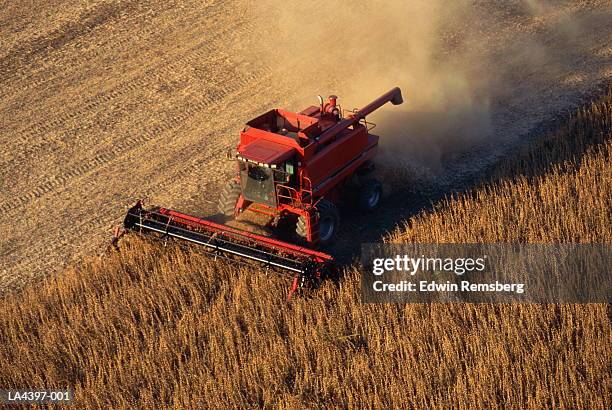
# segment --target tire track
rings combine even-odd
[[[72,243],[81,236],[88,238],[88,243],[95,243],[97,248],[105,248],[104,240],[110,240],[112,232],[112,226],[124,216],[125,210],[115,205],[114,207],[100,207],[106,211],[98,214],[83,213],[91,218],[74,218],[82,223],[73,224],[66,230],[57,230],[54,236],[48,236],[37,242],[36,249],[45,249],[45,258],[34,258],[28,255],[8,269],[2,271],[3,277],[0,286],[0,295],[3,290],[12,288],[19,285],[25,278],[20,274],[9,275],[10,272],[17,273],[29,272],[37,277],[42,272],[53,271],[54,262],[58,254],[57,250],[66,247],[66,243]],[[168,185],[176,181],[180,177],[188,173],[192,174],[215,158],[219,158],[224,153],[224,148],[216,148],[189,165],[167,176],[161,185]],[[144,191],[139,197],[144,198],[149,197],[160,188],[160,184],[156,183]],[[88,246],[86,250],[81,251],[79,255],[73,256],[82,256],[91,253],[92,247]],[[229,127],[215,133],[217,134],[228,131]],[[206,137],[214,137],[213,132]],[[114,208],[116,212],[107,212]],[[51,254],[54,258],[47,258]],[[34,252],[35,248],[30,248]]]
[[[99,153],[94,157],[72,167],[55,177],[49,179],[27,192],[16,198],[10,199],[0,206],[0,213],[5,214],[12,212],[29,203],[68,184],[73,179],[83,175],[92,170],[105,165],[125,152],[145,143],[155,139],[163,133],[177,128],[197,112],[202,110],[214,103],[239,90],[252,81],[267,76],[270,72],[269,68],[264,68],[242,77],[236,77],[231,81],[221,83],[222,87],[213,89],[183,110],[168,114],[168,120],[164,123],[146,128],[141,134],[129,136],[125,139],[117,142],[111,147]]]
[[[38,66],[25,75],[16,70],[4,80],[0,81],[8,84],[13,82],[18,83],[29,80],[26,84],[21,85],[16,91],[23,92],[50,82],[57,78],[44,72],[51,66],[73,67],[74,57],[66,53],[47,53],[30,61],[22,68],[30,68]],[[101,42],[92,50],[96,53],[83,63],[86,63],[103,52],[108,45],[114,50],[130,51],[130,47],[126,47],[132,40],[134,23],[142,24],[144,18],[154,19],[166,12],[173,9],[169,3],[166,7],[158,10],[146,10],[142,13],[132,13],[126,17],[122,13],[116,20],[121,23],[118,30],[113,30],[112,35],[105,36]],[[193,13],[180,22],[182,26],[192,26],[197,27],[197,21],[203,17],[216,22],[218,17],[225,11],[223,3],[214,2],[208,4],[198,13]],[[153,24],[139,27],[139,37],[155,34],[160,34],[158,27]],[[8,92],[0,92],[0,100],[16,92],[8,87],[2,87]],[[77,40],[72,50],[89,49]],[[95,33],[89,30],[84,34]],[[117,42],[117,36],[122,40]],[[80,39],[86,40],[82,36]],[[40,77],[34,80],[36,76]]]
[[[138,5],[138,1],[130,1],[122,4],[118,2],[100,4],[99,6],[84,12],[74,21],[67,22],[64,26],[46,35],[31,40],[11,51],[0,61],[0,83],[4,82],[13,77],[9,73],[15,73],[19,68],[27,67],[30,62],[34,60],[38,60],[37,55],[48,55],[72,41],[88,33],[92,30],[99,26],[107,24],[120,18],[123,13],[131,13]]]
[[[114,91],[83,105],[76,115],[73,111],[68,111],[58,119],[42,125],[39,130],[30,130],[27,134],[18,136],[22,142],[35,140],[35,136],[39,133],[42,135],[51,132],[56,132],[56,137],[51,140],[44,138],[28,144],[18,153],[13,153],[7,161],[0,162],[1,167],[9,169],[15,169],[41,151],[51,152],[51,145],[60,146],[69,142],[80,132],[94,126],[101,125],[96,118],[90,121],[79,121],[75,127],[63,132],[57,132],[54,128],[59,128],[72,119],[81,118],[89,113],[93,114],[101,112],[115,118],[122,113],[142,104],[138,99],[132,98],[134,102],[123,105],[119,111],[111,112],[101,111],[100,107],[127,95],[135,97],[138,91],[146,91],[147,87],[146,82],[150,86],[162,81],[165,75],[177,69],[183,64],[189,65],[199,58],[203,58],[210,50],[196,50],[183,60],[164,68],[161,72],[145,74],[134,81],[129,81],[125,87],[119,87]],[[218,59],[209,61],[214,64],[226,57],[220,55]]]
[[[218,46],[215,42],[228,32],[240,33],[249,29],[244,26],[240,27],[230,26],[208,39],[204,40],[176,59],[165,59],[161,66],[151,67],[143,73],[121,84],[107,92],[98,94],[81,105],[75,110],[65,111],[59,116],[51,120],[37,123],[16,135],[13,140],[16,147],[23,146],[24,148],[17,154],[14,149],[11,153],[11,163],[14,164],[30,156],[40,149],[48,145],[50,141],[44,139],[37,143],[31,143],[35,138],[48,133],[61,127],[69,121],[83,116],[88,112],[97,111],[99,107],[107,104],[116,99],[134,92],[140,89],[145,89],[149,86],[172,74],[182,66],[191,65],[195,62],[201,60],[213,53]]]
[[[66,230],[58,230],[54,236],[48,236],[37,242],[36,248],[29,248],[34,252],[38,249],[45,249],[44,258],[34,258],[28,255],[8,269],[2,271],[3,277],[0,286],[0,292],[20,284],[25,278],[21,275],[16,274],[10,275],[9,272],[18,273],[29,272],[37,277],[42,272],[53,271],[54,262],[58,254],[57,250],[66,247],[66,243],[72,243],[81,236],[88,238],[88,243],[95,243],[97,248],[105,248],[104,241],[110,241],[112,233],[112,226],[124,217],[126,209],[121,209],[114,204],[115,212],[107,212],[113,208],[102,207],[105,211],[98,214],[84,213],[91,218],[74,218],[82,223],[73,224]],[[161,185],[169,185],[185,174],[193,174],[212,160],[221,156],[225,152],[224,148],[217,148],[207,153],[207,155],[193,162],[189,165],[167,176]],[[141,193],[140,198],[148,198],[159,189],[160,184],[156,183]],[[83,256],[91,253],[92,247],[88,246],[86,250],[81,251],[71,256]],[[227,132],[230,128],[228,127],[216,133]],[[212,133],[206,137],[214,137]],[[53,254],[52,258],[46,257]]]
[[[46,253],[42,256],[54,255],[54,258],[34,258],[28,255],[8,269],[3,269],[2,273],[4,277],[0,285],[0,293],[5,289],[18,285],[22,279],[22,275],[9,275],[9,272],[36,272],[49,271],[58,253],[57,250],[66,246],[66,242],[70,243],[82,235],[89,238],[89,242],[103,242],[97,238],[111,237],[111,226],[124,216],[125,210],[115,206],[115,212],[103,212],[96,214],[84,213],[91,216],[87,219],[81,218],[74,218],[82,223],[73,224],[66,230],[58,230],[54,236],[49,236],[37,241],[36,249],[44,249]],[[188,166],[168,176],[165,180],[169,185],[174,179],[186,174],[195,172],[212,159],[217,158],[223,153],[225,149],[215,149],[202,158],[194,161]],[[160,185],[156,183],[144,191],[140,197],[150,197]],[[98,232],[95,236],[91,235],[92,232]],[[62,242],[59,238],[63,238],[67,241]],[[83,250],[82,255],[89,253]],[[207,136],[212,137],[213,133]],[[107,209],[102,205],[102,209]],[[30,248],[34,252],[34,248]]]
[[[16,138],[21,142],[25,142],[33,136],[41,132],[46,132],[61,125],[70,120],[82,115],[83,112],[88,111],[110,101],[115,98],[130,92],[137,88],[149,84],[150,80],[148,76],[158,78],[160,73],[169,74],[178,67],[182,65],[191,63],[195,59],[203,57],[204,53],[213,51],[214,48],[218,46],[217,42],[230,32],[239,34],[248,31],[250,28],[243,24],[239,24],[232,26],[228,25],[217,31],[210,37],[203,40],[176,58],[166,58],[160,65],[151,67],[138,76],[118,85],[111,90],[105,93],[100,93],[88,100],[73,111],[68,111],[59,117],[51,121],[42,121],[30,127],[23,131],[24,135],[20,135]]]

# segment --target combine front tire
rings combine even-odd
[[[307,239],[307,216],[300,215],[298,218],[296,226],[296,233],[298,237],[302,240],[306,241]]]
[[[234,215],[236,204],[240,196],[241,192],[241,188],[239,182],[232,179],[226,185],[220,195],[218,203],[218,211],[227,217],[233,217]]]
[[[382,198],[382,184],[378,180],[374,179],[370,179],[363,182],[359,193],[359,206],[362,211],[371,211],[377,208]]]
[[[316,208],[318,223],[318,227],[313,227],[313,229],[318,229],[318,244],[324,246],[330,243],[334,240],[339,228],[340,220],[339,213],[335,204],[327,200],[323,199],[317,204]],[[307,225],[306,216],[300,216],[297,221],[296,230],[297,235],[305,240],[307,237]]]

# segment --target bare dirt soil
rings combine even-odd
[[[263,56],[254,58],[249,46],[262,30],[247,1],[152,1],[52,1],[41,3],[0,1],[0,290],[62,269],[85,255],[102,251],[126,210],[137,198],[202,215],[212,215],[218,192],[234,167],[223,154],[233,144],[243,123],[258,112],[277,106],[300,110],[316,84],[317,93],[339,93],[356,87],[353,77],[339,76],[308,78],[303,89],[286,75],[293,69]],[[486,134],[507,137],[481,140],[471,152],[447,161],[436,179],[441,184],[426,191],[445,192],[468,181],[547,122],[581,103],[612,76],[612,8],[607,1],[568,1],[530,13],[518,13],[514,3],[507,7],[484,1],[474,5],[482,18],[470,25],[479,32],[478,42],[473,44],[473,59],[481,55],[497,70],[504,65],[504,49],[520,50],[526,38],[556,52],[539,54],[537,47],[524,53],[528,65],[516,60],[497,76],[505,83],[496,89],[490,105],[491,122]],[[394,198],[382,211],[376,229],[354,222],[345,223],[345,237],[371,239],[400,221],[428,199],[426,193],[410,206],[415,189],[400,183],[392,186]],[[552,29],[566,21],[581,21],[561,31]],[[455,46],[456,36],[446,39],[450,51]],[[371,89],[372,98],[385,90]],[[348,239],[340,240],[339,249],[348,244]],[[406,203],[406,209],[397,209],[398,202]],[[350,101],[351,106],[368,101]],[[367,82],[356,85],[366,90]]]

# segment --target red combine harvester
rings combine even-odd
[[[377,151],[379,137],[369,132],[375,125],[366,121],[367,116],[388,102],[397,105],[403,103],[401,90],[396,87],[362,108],[345,113],[337,103],[337,96],[330,96],[326,103],[319,95],[320,104],[295,113],[279,109],[273,109],[248,122],[241,133],[237,149],[227,154],[237,162],[237,175],[227,183],[219,199],[219,211],[227,217],[235,217],[247,210],[264,214],[278,222],[283,221],[295,225],[295,236],[300,245],[249,232],[163,208],[143,209],[141,200],[127,212],[123,228],[144,233],[152,233],[162,238],[175,238],[203,246],[204,250],[218,256],[244,259],[260,263],[264,266],[292,272],[295,276],[292,291],[307,283],[315,285],[325,276],[335,269],[332,256],[313,249],[330,243],[339,229],[339,216],[336,205],[349,186],[358,186],[358,204],[363,211],[370,211],[377,207],[382,197],[382,184],[370,176],[374,168],[372,160]]]

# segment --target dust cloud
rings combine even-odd
[[[423,175],[434,176],[440,172],[445,161],[460,157],[462,152],[475,149],[482,142],[492,142],[496,137],[491,127],[494,105],[515,89],[508,82],[519,68],[523,73],[526,66],[540,67],[549,63],[547,47],[525,36],[518,41],[508,42],[502,50],[492,48],[487,40],[499,20],[507,21],[538,18],[552,11],[549,2],[534,0],[509,2],[502,6],[496,1],[463,1],[423,0],[313,1],[296,3],[279,0],[265,0],[255,5],[260,27],[253,32],[260,47],[255,47],[258,59],[264,59],[277,73],[276,81],[292,84],[298,101],[290,100],[291,107],[314,104],[314,95],[336,93],[345,109],[364,105],[393,86],[401,86],[405,103],[397,107],[389,105],[367,118],[378,124],[375,133],[381,136],[381,162],[398,165]]]

